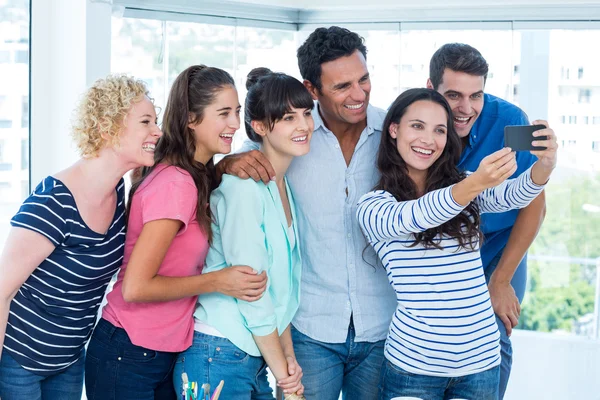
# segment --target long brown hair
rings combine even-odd
[[[198,191],[198,198],[196,216],[199,225],[211,241],[212,237],[210,209],[206,205],[209,200],[210,192],[216,187],[215,170],[214,163],[212,159],[204,165],[194,159],[196,151],[196,140],[193,130],[188,127],[190,123],[194,124],[202,122],[205,108],[213,102],[218,92],[228,87],[235,87],[234,81],[230,74],[221,69],[202,65],[194,65],[181,72],[173,83],[165,109],[162,125],[163,136],[159,140],[156,146],[154,158],[155,164],[151,167],[145,167],[134,181],[129,196],[128,209],[128,216],[134,194],[141,184],[161,161],[177,167],[190,174],[193,179]]]
[[[457,167],[462,149],[460,139],[454,128],[452,110],[443,96],[434,90],[428,89],[409,89],[401,94],[390,107],[383,124],[381,140],[377,158],[377,167],[381,174],[381,178],[374,190],[386,190],[394,196],[397,201],[404,201],[413,200],[419,197],[416,185],[409,175],[407,165],[398,152],[395,139],[390,136],[389,131],[391,123],[398,123],[410,105],[417,101],[425,100],[433,102],[443,107],[447,115],[447,143],[441,155],[428,170],[425,187],[425,193],[452,185],[465,178],[465,174],[459,171]],[[481,239],[479,210],[476,202],[470,202],[460,214],[445,223],[437,227],[429,229],[424,232],[414,234],[415,240],[412,246],[422,243],[426,247],[433,247],[440,248],[440,236],[445,235],[456,239],[461,247],[474,249]]]

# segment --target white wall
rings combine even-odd
[[[600,341],[570,336],[562,336],[555,334],[516,330],[512,336],[514,360],[511,376],[504,400],[596,400],[600,399]]]
[[[31,62],[31,186],[35,187],[41,179],[72,164],[78,157],[70,137],[70,131],[72,111],[81,95],[89,85],[97,79],[110,73],[111,4],[89,0],[32,0]]]

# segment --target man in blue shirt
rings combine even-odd
[[[508,125],[529,125],[527,115],[518,107],[495,96],[483,93],[488,71],[488,64],[479,51],[466,44],[451,43],[443,46],[435,52],[430,62],[430,76],[426,87],[436,90],[446,98],[453,110],[455,128],[463,143],[463,150],[459,164],[460,169],[474,171],[484,157],[504,147],[504,127]],[[526,288],[527,268],[527,250],[535,238],[545,216],[545,199],[543,191],[527,208],[499,214],[483,214],[481,227],[485,237],[481,250],[482,261],[501,336],[500,399],[504,396],[510,373],[512,361],[512,349],[509,337],[519,318],[521,302]],[[528,169],[537,158],[528,152],[516,152],[518,168],[513,177]]]
[[[293,322],[292,334],[296,356],[304,374],[305,397],[309,400],[337,400],[341,390],[347,400],[376,400],[384,356],[384,344],[391,319],[396,307],[396,296],[389,283],[384,269],[377,265],[375,253],[365,250],[367,245],[356,218],[358,199],[374,187],[380,177],[375,164],[385,112],[368,104],[371,85],[366,63],[366,50],[363,39],[355,33],[336,26],[316,29],[298,50],[298,63],[306,87],[316,101],[313,111],[314,125],[310,154],[293,159],[286,175],[296,202],[300,244],[303,260],[300,305]],[[218,171],[266,182],[275,176],[272,167],[260,152],[250,151],[224,158],[217,166]]]

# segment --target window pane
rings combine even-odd
[[[469,44],[479,50],[489,65],[489,71],[485,91],[509,101],[513,100],[513,75],[518,73],[518,68],[512,63],[513,43],[512,31],[506,30],[410,30],[401,32],[401,58],[400,79],[401,91],[416,87],[425,87],[429,74],[429,62],[435,51],[444,44],[456,42]]]
[[[112,17],[111,66],[111,73],[122,73],[133,76],[146,82],[150,91],[150,96],[154,99],[155,105],[163,109],[166,102],[164,76],[163,71],[164,55],[162,51],[162,44],[163,30],[161,21],[129,18],[120,18]]]
[[[594,95],[600,80],[600,61],[583,46],[577,44],[600,39],[600,31],[576,31],[554,30],[548,32],[550,39],[548,98],[550,122],[556,126],[557,134],[566,145],[559,150],[559,164],[547,188],[546,200],[549,213],[531,250],[529,292],[524,303],[520,328],[542,331],[593,337],[598,335],[594,326],[598,311],[593,307],[598,288],[596,271],[600,254],[600,203],[597,196],[600,191],[600,162],[595,145],[600,139],[600,129],[596,126],[588,124],[588,116],[600,110],[600,97]]]
[[[169,59],[168,81],[170,87],[177,75],[191,65],[200,64],[221,68],[234,75],[234,48],[235,28],[230,26],[195,23],[167,22],[169,53]]]
[[[5,0],[0,3],[0,248],[4,244],[10,225],[10,219],[16,212],[20,204],[29,191],[29,148],[22,149],[22,141],[29,142],[29,0]]]
[[[243,106],[247,91],[245,86],[247,74],[254,68],[261,67],[266,67],[275,72],[283,72],[301,80],[296,54],[296,32],[261,28],[238,27],[236,31],[236,60],[235,77],[240,102]],[[242,120],[240,128],[234,137],[232,148],[233,152],[238,149],[247,137],[243,122],[243,108],[242,110]]]

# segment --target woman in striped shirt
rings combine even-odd
[[[82,158],[72,166],[44,179],[24,202],[11,221],[12,226],[0,260],[0,342],[3,346],[0,362],[0,398],[7,399],[81,400],[84,373],[85,346],[96,320],[96,315],[107,285],[121,262],[125,237],[124,174],[132,168],[154,165],[154,158],[151,149],[162,134],[156,123],[155,109],[144,83],[125,76],[112,76],[97,81],[86,93],[79,106],[73,132]]]
[[[499,335],[484,276],[479,251],[480,236],[479,215],[483,212],[501,212],[526,206],[541,192],[556,163],[556,137],[550,128],[536,131],[536,136],[548,136],[546,140],[539,139],[533,145],[545,146],[546,150],[532,152],[539,158],[535,165],[515,179],[506,180],[516,171],[515,155],[507,147],[486,157],[474,173],[460,173],[457,167],[461,149],[460,139],[454,129],[451,110],[443,96],[430,89],[411,89],[400,95],[392,105],[385,119],[377,163],[382,176],[376,189],[360,198],[357,216],[362,229],[387,271],[390,283],[397,293],[398,306],[391,323],[385,348],[386,362],[382,376],[380,399],[408,396],[424,399],[460,399],[496,400],[498,395],[499,363]]]

